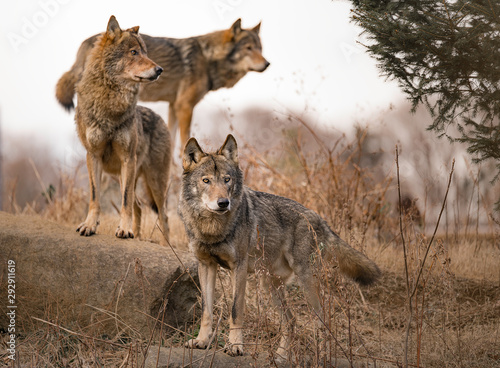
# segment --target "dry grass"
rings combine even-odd
[[[429,204],[422,210],[425,221],[425,231],[406,214],[401,217],[407,260],[405,265],[397,204],[392,200],[398,184],[395,173],[380,176],[374,167],[360,167],[364,134],[359,134],[352,142],[343,137],[328,146],[310,130],[299,134],[288,134],[284,152],[260,152],[240,139],[242,166],[248,186],[295,199],[322,215],[338,234],[375,261],[384,272],[380,282],[369,288],[361,288],[337,274],[335,265],[317,262],[316,274],[322,286],[322,301],[325,311],[323,328],[315,329],[316,317],[305,302],[299,286],[293,282],[287,286],[288,296],[286,301],[297,318],[291,357],[292,366],[334,366],[337,358],[360,362],[377,362],[377,366],[402,367],[406,352],[409,366],[434,367],[498,367],[500,363],[500,235],[492,213],[484,233],[468,230],[475,221],[470,211],[461,211],[466,217],[454,220],[467,225],[466,232],[439,230],[422,265],[437,219],[432,216],[438,211]],[[64,315],[47,307],[46,321],[56,321],[54,325],[37,323],[33,331],[22,337],[18,352],[29,367],[139,367],[148,336],[93,336],[92,326],[74,326]],[[247,354],[271,354],[277,347],[283,322],[278,308],[269,307],[268,291],[261,289],[254,274],[250,279],[247,295],[246,336]],[[76,226],[84,217],[87,204],[87,191],[76,184],[84,173],[78,172],[62,179],[55,195],[40,215]],[[231,297],[228,293],[230,280],[228,273],[221,270],[217,287],[218,296],[215,308],[216,321],[222,316],[216,344],[223,345],[226,340]],[[172,243],[179,248],[186,248],[186,239],[182,225],[175,213],[179,184],[178,176],[171,184],[169,209]],[[113,198],[117,183],[109,180],[103,190],[109,190],[109,202],[98,232],[114,234],[119,215],[113,207],[120,202]],[[169,346],[178,346],[197,330],[199,311],[195,311],[192,326],[164,337],[162,344]],[[157,242],[160,234],[155,229],[155,217],[151,211],[144,211],[143,238]],[[482,203],[481,208],[492,209],[492,203]],[[317,149],[304,149],[306,141],[311,148],[311,141]],[[446,208],[455,208],[451,199]],[[7,362],[4,354],[0,353],[0,359]]]

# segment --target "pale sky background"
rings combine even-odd
[[[105,30],[110,14],[116,16],[122,28],[140,25],[140,32],[151,35],[184,38],[227,28],[241,16],[243,28],[251,28],[262,20],[261,35],[264,56],[272,63],[264,73],[249,73],[233,88],[211,92],[196,106],[194,122],[201,120],[205,108],[228,109],[237,114],[238,109],[249,105],[265,107],[279,111],[289,108],[299,111],[307,109],[309,115],[319,124],[326,124],[342,131],[348,130],[356,121],[364,121],[391,104],[404,98],[395,83],[387,82],[380,76],[374,62],[357,42],[360,29],[350,22],[350,2],[323,0],[232,0],[142,1],[64,0],[25,0],[21,1],[1,1],[0,6],[0,46],[2,51],[0,74],[0,120],[3,140],[24,134],[49,141],[59,155],[67,156],[79,148],[74,125],[74,113],[69,114],[60,107],[54,96],[55,85],[60,76],[73,65],[79,44],[89,36]],[[167,102],[147,104],[166,118]]]
[[[57,103],[54,93],[58,78],[74,64],[77,51],[82,41],[92,35],[104,31],[110,16],[115,14],[122,28],[140,25],[140,32],[150,35],[183,38],[228,28],[240,17],[244,28],[252,28],[262,20],[261,35],[264,56],[272,63],[264,73],[250,72],[232,88],[209,92],[194,110],[192,135],[207,143],[214,139],[212,148],[218,147],[220,137],[228,133],[228,121],[217,127],[217,142],[204,122],[215,112],[231,112],[234,121],[243,116],[247,107],[260,107],[278,114],[291,112],[305,115],[308,122],[340,132],[352,133],[355,124],[375,126],[393,120],[386,128],[389,155],[398,141],[402,147],[402,173],[410,178],[408,185],[414,184],[416,194],[429,179],[444,185],[452,158],[435,150],[433,159],[438,171],[430,178],[415,171],[414,162],[424,162],[428,156],[425,145],[410,147],[418,138],[434,147],[449,147],[446,139],[438,140],[433,132],[425,132],[430,117],[423,109],[411,116],[405,97],[396,84],[381,77],[374,61],[359,43],[361,30],[350,21],[351,2],[340,0],[230,0],[139,1],[96,0],[1,0],[0,8],[0,148],[3,155],[15,155],[17,145],[24,144],[23,151],[46,143],[58,157],[57,167],[70,168],[77,162],[84,160],[85,152],[76,135],[74,112],[68,113]],[[471,158],[460,152],[454,176],[461,172],[468,174],[466,163]],[[166,102],[147,103],[166,120],[168,106]],[[254,131],[255,138],[263,145],[270,134],[262,131]],[[421,129],[417,139],[411,126]],[[33,149],[33,156],[42,151]]]

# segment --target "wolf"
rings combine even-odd
[[[261,285],[270,287],[273,303],[281,305],[283,289],[278,286],[295,275],[302,286],[307,300],[317,315],[322,316],[321,306],[311,261],[322,247],[325,257],[335,256],[341,272],[361,284],[367,285],[375,281],[381,273],[377,265],[360,252],[352,248],[335,234],[317,213],[290,199],[250,189],[244,185],[242,172],[239,166],[237,143],[233,135],[228,135],[223,145],[216,152],[205,153],[193,137],[186,144],[183,155],[183,170],[178,211],[186,230],[190,249],[198,260],[198,268],[202,297],[202,313],[201,326],[197,337],[188,341],[185,346],[192,348],[206,348],[212,336],[212,322],[215,282],[218,265],[231,271],[232,279],[233,302],[230,317],[229,342],[225,349],[229,355],[243,355],[243,343],[244,299],[248,272],[255,272],[257,260],[267,270],[261,278]],[[289,309],[284,309],[284,315],[290,328],[284,332],[277,351],[278,357],[286,358],[290,347],[293,318]]]
[[[147,56],[147,48],[138,32],[139,27],[122,30],[115,17],[111,16],[108,23],[106,32],[99,36],[90,52],[80,79],[76,85],[77,103],[75,118],[78,136],[87,152],[87,164],[89,176],[90,200],[87,219],[76,228],[80,235],[89,236],[95,233],[99,222],[100,206],[100,187],[102,171],[119,176],[121,189],[122,202],[119,225],[115,235],[120,238],[131,238],[140,236],[141,208],[135,195],[135,189],[139,176],[144,178],[147,194],[152,203],[153,208],[158,211],[160,228],[166,238],[168,235],[168,221],[165,210],[171,153],[170,135],[167,127],[161,117],[149,109],[137,105],[140,84],[155,81],[164,70]]]
[[[164,67],[165,71],[156,83],[144,85],[140,88],[139,99],[143,101],[169,101],[168,124],[172,140],[175,142],[177,131],[180,127],[181,148],[185,144],[190,136],[190,129],[194,106],[209,92],[224,87],[228,88],[232,87],[244,76],[250,71],[263,72],[271,64],[262,56],[262,47],[259,35],[261,23],[251,29],[242,29],[241,24],[241,19],[237,19],[229,29],[218,31],[195,37],[180,39],[161,37],[153,37],[141,34],[147,48],[149,57],[156,62]],[[73,107],[74,86],[80,79],[89,54],[99,35],[94,35],[83,42],[78,51],[75,63],[59,80],[56,87],[56,97],[62,106],[69,110]]]

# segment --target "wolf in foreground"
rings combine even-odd
[[[140,83],[155,81],[164,69],[148,58],[145,45],[138,32],[139,27],[121,30],[115,16],[110,17],[106,31],[98,38],[89,54],[86,64],[76,88],[78,102],[75,117],[78,135],[87,152],[87,163],[90,187],[90,199],[88,215],[85,221],[78,226],[77,231],[82,235],[89,236],[95,233],[99,222],[100,206],[100,187],[102,171],[119,176],[122,199],[119,224],[115,235],[120,238],[131,238],[140,236],[141,208],[135,195],[135,188],[139,177],[143,176],[146,186],[146,191],[153,206],[158,211],[160,227],[165,237],[168,237],[168,220],[165,211],[171,152],[169,131],[162,118],[149,109],[136,105]]]
[[[260,23],[252,29],[242,29],[240,18],[229,29],[214,32],[201,36],[179,39],[141,35],[148,50],[148,54],[150,58],[166,69],[156,83],[142,86],[138,99],[144,101],[169,101],[169,111],[168,124],[172,140],[175,144],[176,132],[180,125],[181,148],[185,144],[190,136],[190,129],[193,111],[197,103],[210,91],[224,87],[231,88],[249,71],[263,72],[270,64],[262,55],[262,47],[259,35]],[[83,42],[78,51],[76,61],[69,71],[63,74],[56,85],[56,97],[62,106],[69,110],[73,107],[73,98],[75,91],[75,85],[80,79],[89,55],[99,35],[94,35]]]
[[[202,295],[202,315],[200,331],[197,338],[189,340],[186,345],[191,348],[206,348],[212,336],[212,316],[217,265],[232,271],[233,303],[231,311],[229,341],[226,351],[231,355],[243,355],[243,340],[244,302],[247,273],[254,271],[257,258],[270,273],[260,278],[264,286],[271,285],[273,302],[280,305],[282,289],[278,286],[295,274],[303,287],[306,299],[318,315],[322,315],[316,280],[313,275],[311,259],[318,251],[320,243],[324,245],[323,252],[336,256],[340,271],[361,284],[370,284],[378,278],[380,272],[375,263],[340,239],[319,215],[290,199],[250,189],[243,184],[243,176],[238,163],[237,143],[231,134],[217,152],[205,153],[193,137],[187,142],[183,156],[183,172],[179,205],[178,209],[189,239],[189,246],[199,262],[198,269]],[[289,331],[284,332],[277,351],[278,357],[287,358],[293,326],[293,318],[289,310],[284,310]]]

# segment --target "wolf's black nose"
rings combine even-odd
[[[219,198],[217,201],[218,207],[224,209],[228,207],[230,202],[228,198]]]
[[[158,65],[155,69],[157,76],[160,76],[163,71],[163,70],[164,69],[159,66]]]

